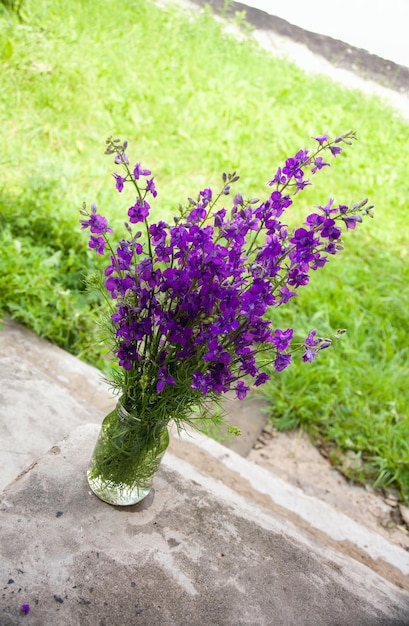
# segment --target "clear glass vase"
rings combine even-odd
[[[145,422],[127,412],[119,401],[115,409],[105,417],[87,471],[88,482],[93,492],[102,500],[110,504],[124,506],[135,504],[145,498],[150,492],[154,477],[169,443],[169,435],[166,423]]]

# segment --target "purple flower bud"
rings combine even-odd
[[[121,153],[117,153],[115,157],[114,161],[116,164],[120,164],[124,163],[125,164],[129,164],[129,160],[127,155],[124,151],[121,155]]]
[[[233,201],[233,205],[235,206],[242,205],[244,201],[242,195],[239,193],[237,193],[234,197]]]
[[[330,150],[333,156],[335,157],[342,152],[342,148],[338,146],[330,146]]]
[[[332,344],[331,340],[327,339],[329,340],[324,340],[320,343],[319,348],[321,350],[325,349],[331,346]]]
[[[304,345],[310,347],[314,347],[318,345],[319,341],[319,339],[315,336],[317,335],[317,331],[315,329],[311,329],[305,340]]]

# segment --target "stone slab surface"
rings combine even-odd
[[[78,399],[30,363],[15,357],[0,358],[0,492],[24,468],[49,450],[53,443],[62,438],[76,426],[90,422],[100,422],[103,416],[98,410]]]
[[[112,395],[109,390],[108,384],[104,382],[102,373],[98,369],[87,364],[58,347],[52,344],[18,323],[9,320],[1,320],[0,331],[0,358],[13,358],[22,363],[26,364],[29,370],[33,368],[46,376],[48,380],[70,391],[76,398],[106,414],[110,411],[113,405]],[[2,389],[7,389],[5,382],[1,381]]]
[[[187,463],[167,454],[154,484],[155,493],[134,507],[112,507],[98,500],[89,490],[85,475],[86,466],[99,430],[99,425],[90,424],[78,428],[4,490],[0,505],[0,622],[1,626],[51,626],[172,625],[201,626],[209,624],[232,626],[244,625],[305,626],[407,626],[409,622],[409,594],[392,585],[365,567],[303,537],[295,527],[239,496],[219,482],[200,473]],[[18,609],[24,602],[31,606],[30,614],[22,616]]]

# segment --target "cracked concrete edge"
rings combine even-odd
[[[164,465],[182,475],[187,476],[201,486],[206,488],[209,492],[218,495],[235,509],[236,513],[250,521],[256,519],[258,524],[265,529],[272,528],[286,537],[303,545],[312,552],[321,554],[323,559],[330,559],[341,567],[348,567],[348,562],[351,568],[350,572],[353,577],[366,571],[370,580],[377,579],[377,571],[368,571],[367,564],[363,564],[337,550],[333,545],[328,546],[313,536],[309,536],[295,524],[288,521],[263,507],[256,505],[247,498],[221,481],[199,471],[192,464],[177,457],[173,454],[169,454],[164,457]],[[407,593],[409,589],[407,585],[401,593]],[[402,587],[398,583],[397,587]]]
[[[235,489],[239,494],[244,484],[247,497],[251,499],[248,486],[257,494],[266,495],[271,502],[291,514],[293,520],[300,519],[313,529],[319,532],[321,538],[327,538],[334,545],[338,545],[341,552],[346,544],[351,544],[356,547],[359,553],[364,553],[367,557],[366,561],[369,566],[381,561],[400,573],[400,583],[409,589],[409,554],[403,549],[390,543],[380,535],[366,528],[320,499],[307,495],[300,489],[289,484],[262,467],[257,465],[215,441],[199,433],[182,432],[180,436],[182,444],[194,446],[219,462],[222,467],[236,474]],[[173,452],[182,456],[184,452],[174,447]],[[190,462],[195,465],[195,453],[190,456]],[[226,476],[220,471],[220,479],[225,482]]]

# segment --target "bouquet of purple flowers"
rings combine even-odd
[[[175,421],[179,427],[190,420],[194,408],[205,409],[232,389],[240,400],[245,398],[252,385],[258,387],[268,380],[273,369],[278,373],[290,365],[295,351],[300,349],[302,361],[312,361],[319,351],[331,345],[331,339],[320,337],[313,328],[303,342],[295,342],[292,328],[277,329],[267,314],[269,309],[286,305],[309,280],[310,271],[320,269],[342,248],[341,237],[343,230],[354,229],[366,213],[372,216],[372,207],[364,200],[351,206],[338,205],[331,199],[308,216],[300,227],[289,230],[281,218],[294,202],[295,196],[311,183],[307,178],[328,165],[323,156],[335,157],[342,152],[341,144],[351,144],[356,134],[351,131],[332,140],[326,135],[316,136],[314,151],[301,150],[279,167],[270,182],[266,200],[246,199],[239,193],[232,193],[232,187],[239,179],[235,172],[223,175],[219,192],[206,187],[179,212],[172,224],[151,221],[151,207],[157,196],[154,177],[141,163],[130,164],[127,142],[108,139],[106,151],[121,169],[113,175],[119,194],[129,185],[133,190],[134,203],[127,208],[126,236],[114,244],[107,219],[98,213],[94,204],[89,212],[84,204],[82,208],[82,227],[90,229],[89,246],[99,254],[108,256],[104,286],[109,312],[114,352],[119,362],[112,382],[120,390],[124,409],[138,412],[142,420]]]

